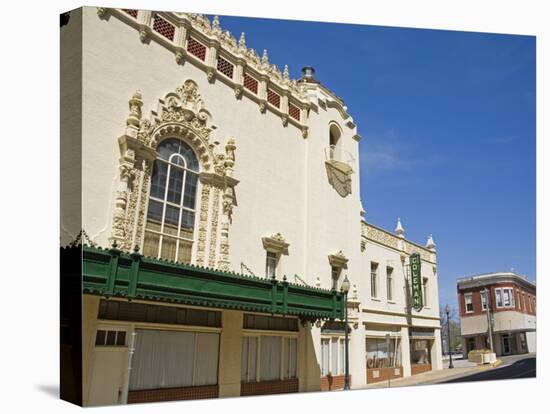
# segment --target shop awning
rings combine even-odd
[[[61,248],[62,284],[65,277],[82,277],[82,292],[86,294],[161,302],[166,302],[225,309],[232,309],[284,315],[295,315],[304,320],[331,319],[344,319],[344,297],[340,292],[332,291],[273,279],[263,278],[145,257],[137,253],[127,253],[115,248],[105,249],[86,245]]]

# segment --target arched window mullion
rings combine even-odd
[[[160,258],[162,253],[162,249],[165,231],[164,231],[166,215],[166,211],[168,198],[167,198],[170,182],[172,165],[170,161],[168,162],[167,173],[163,202],[162,214],[160,232],[159,243],[158,256],[156,257]]]

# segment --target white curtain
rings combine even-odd
[[[281,337],[275,336],[261,336],[260,373],[260,381],[276,380],[280,378],[281,356]]]
[[[182,387],[217,383],[217,374],[219,337],[218,333],[203,333],[149,330],[136,330],[135,352],[132,361],[132,369],[130,373],[130,390],[155,389],[161,388]]]
[[[324,377],[328,374],[329,370],[329,339],[321,339],[321,353],[322,357],[321,358],[322,362],[321,373]]]
[[[244,336],[242,342],[242,349],[241,372],[241,382],[249,382],[256,381],[256,375],[257,343],[257,337],[250,337]]]
[[[218,333],[196,333],[196,350],[194,380],[193,385],[197,386],[204,385],[211,385],[217,383],[218,369],[218,359],[219,337]]]
[[[284,372],[284,379],[292,378],[296,378],[296,363],[297,357],[296,353],[297,349],[297,342],[295,338],[284,338],[284,358],[283,362]]]
[[[337,375],[338,373],[338,338],[332,338],[331,341],[331,359],[332,357],[331,366],[331,371],[332,375]]]

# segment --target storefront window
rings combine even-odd
[[[379,368],[384,368],[401,367],[400,339],[393,337],[388,341],[384,338],[366,338],[366,347],[367,367],[368,369]]]
[[[415,339],[411,341],[411,364],[430,364],[430,341],[427,339]]]

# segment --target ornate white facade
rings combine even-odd
[[[68,85],[65,93],[81,95],[81,132],[79,122],[65,122],[62,138],[82,136],[82,226],[93,243],[107,248],[115,241],[122,250],[142,250],[156,147],[167,138],[178,138],[191,147],[200,162],[190,263],[206,267],[264,276],[268,252],[272,255],[277,277],[321,288],[339,287],[346,274],[353,288],[349,291],[350,347],[350,370],[353,388],[361,388],[370,380],[415,374],[411,346],[417,341],[427,341],[431,369],[441,369],[440,331],[436,253],[432,237],[426,247],[406,240],[400,221],[394,234],[366,222],[360,198],[360,165],[358,128],[341,99],[307,73],[300,80],[289,79],[288,66],[281,70],[269,61],[267,50],[260,54],[247,47],[244,33],[237,38],[221,28],[220,21],[193,14],[109,9],[87,7],[73,14],[65,30],[73,36],[64,41],[65,60],[82,53],[82,85]],[[299,365],[300,391],[323,388],[325,360],[336,360],[336,351],[323,348],[329,341],[339,341],[344,333],[313,324],[307,331],[318,365]],[[421,312],[412,311],[407,300],[408,256],[415,251],[421,255],[427,302]],[[386,339],[391,336],[394,366],[378,366],[375,357],[370,368],[364,366],[371,340]],[[64,217],[62,224],[62,245],[71,242],[81,230],[78,217]],[[328,377],[338,377],[342,371],[341,362],[333,362]],[[62,197],[78,189],[78,182],[62,187]],[[308,346],[305,339],[298,343],[298,358]],[[231,387],[220,388],[220,395],[234,395]],[[80,20],[83,37],[73,33]]]

